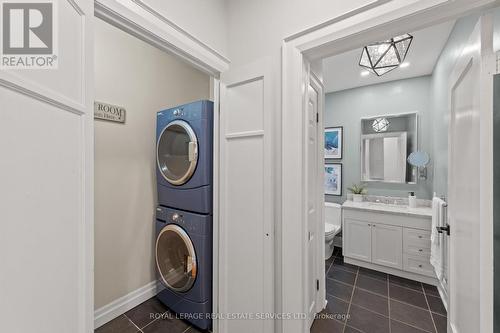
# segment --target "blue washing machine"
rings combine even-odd
[[[208,214],[212,213],[213,144],[213,102],[204,100],[161,111],[157,115],[157,167],[158,201],[160,205],[193,212]]]
[[[168,208],[159,206],[157,210],[156,217],[156,265],[160,280],[166,288],[157,295],[158,299],[172,310],[181,318],[202,329],[207,329],[211,328],[212,298],[212,216]]]

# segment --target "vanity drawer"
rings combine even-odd
[[[430,257],[431,252],[430,243],[429,246],[424,245],[412,244],[405,244],[404,247],[404,253],[411,255],[429,259]]]
[[[435,277],[434,269],[430,262],[429,257],[424,258],[418,256],[404,255],[404,264],[403,269],[406,271],[419,274],[428,276]]]
[[[405,248],[408,246],[419,246],[430,250],[431,242],[430,238],[431,236],[431,232],[427,230],[408,228],[404,227],[403,230],[403,241]]]

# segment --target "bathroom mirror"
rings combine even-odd
[[[417,135],[418,131],[417,122],[417,112],[408,114],[386,115],[361,119],[361,180],[367,182],[379,182],[411,184],[416,182],[416,173],[411,165],[408,164],[408,157],[413,153],[417,151]]]

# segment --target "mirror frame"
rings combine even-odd
[[[377,183],[384,184],[414,185],[418,183],[418,173],[413,166],[408,163],[407,159],[410,153],[407,149],[407,155],[405,160],[411,170],[413,181],[407,181],[403,183],[383,181],[384,180],[363,180],[363,151],[362,147],[363,143],[363,138],[367,136],[371,136],[375,134],[363,134],[363,121],[370,120],[374,120],[377,118],[386,118],[388,119],[415,115],[415,144],[414,151],[418,151],[420,146],[419,141],[419,132],[420,128],[419,123],[420,123],[418,111],[412,111],[410,112],[406,112],[394,114],[376,115],[377,116],[361,117],[360,120],[360,136],[359,153],[360,155],[359,172],[360,181],[364,183],[377,184]],[[382,134],[392,132],[379,132]],[[400,131],[396,132],[391,133],[400,133]]]

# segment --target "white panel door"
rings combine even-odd
[[[344,247],[344,256],[365,261],[371,262],[372,258],[372,237],[371,224],[367,222],[363,221],[346,218],[344,221],[344,229],[343,236],[346,239],[343,241]]]
[[[93,333],[93,139],[93,1],[73,0],[54,1],[58,8],[54,12],[54,35],[58,37],[58,69],[0,70],[0,180],[0,310],[2,321],[1,332],[22,333],[30,332],[45,333]]]
[[[448,318],[452,332],[462,333],[483,331],[480,317],[481,311],[492,311],[487,309],[482,309],[480,292],[481,284],[481,245],[480,238],[481,222],[487,223],[481,220],[481,189],[480,185],[481,167],[481,118],[491,101],[485,101],[481,100],[482,72],[484,68],[484,58],[491,47],[492,40],[484,37],[487,32],[482,30],[482,19],[476,26],[455,67],[450,78],[450,97],[451,105],[449,143],[449,179],[448,184],[449,202],[448,217],[451,230],[450,243],[449,287],[450,309]]]
[[[309,85],[306,109],[306,120],[307,127],[306,132],[307,138],[306,157],[307,171],[306,169],[307,199],[307,215],[306,219],[307,229],[307,277],[307,292],[308,296],[307,301],[309,320],[309,325],[312,325],[316,311],[316,302],[318,297],[319,287],[319,282],[317,274],[317,256],[319,256],[318,249],[318,220],[321,215],[319,211],[318,192],[318,139],[318,101],[319,95],[312,85]]]
[[[221,78],[220,121],[220,194],[219,209],[220,213],[219,230],[219,312],[223,314],[242,314],[251,316],[274,312],[274,250],[274,228],[273,207],[274,203],[272,169],[272,130],[273,98],[272,81],[265,63],[257,63],[246,67],[224,73]],[[274,332],[274,321],[247,317],[227,320],[222,318],[219,323],[219,332],[225,333],[239,332],[243,333]]]
[[[380,224],[372,224],[372,263],[395,268],[399,269],[403,269],[402,246],[402,227]]]

